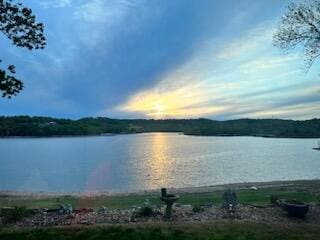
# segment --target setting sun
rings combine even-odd
[[[168,108],[160,102],[157,102],[154,104],[155,116],[160,117],[164,114],[166,109]]]
[[[154,109],[158,112],[162,112],[167,108],[161,103],[157,102],[154,107]]]

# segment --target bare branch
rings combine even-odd
[[[288,10],[282,18],[277,31],[273,37],[273,44],[278,47],[285,50],[290,51],[298,46],[302,46],[305,57],[306,66],[308,71],[311,67],[320,54],[320,0],[314,0],[312,1],[306,1],[299,4],[293,3],[288,6]]]

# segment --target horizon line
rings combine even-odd
[[[91,116],[76,118],[55,117],[51,116],[29,115],[0,115],[0,118],[12,118],[17,117],[44,118],[61,119],[68,120],[77,121],[90,118],[95,119],[103,118],[107,119],[116,120],[145,120],[162,121],[166,121],[173,120],[177,121],[190,120],[205,120],[222,122],[225,121],[246,120],[271,120],[292,121],[305,121],[320,120],[320,118],[316,117],[308,119],[298,120],[293,119],[275,118],[245,118],[247,117],[242,118],[238,118],[221,120],[214,119],[201,117],[197,118],[156,118],[158,119],[152,118],[113,118],[105,116]]]

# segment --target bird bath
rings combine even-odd
[[[166,189],[167,188],[163,188],[161,189],[161,193],[162,193],[160,198],[166,205],[166,209],[165,218],[167,219],[171,219],[172,215],[172,206],[179,198],[179,196],[177,195],[171,194],[167,194]]]

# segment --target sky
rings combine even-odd
[[[126,0],[22,0],[24,4],[32,8],[38,20],[44,23],[47,46],[44,50],[31,51],[14,46],[4,35],[0,36],[1,58],[6,65],[15,64],[17,72],[16,77],[24,81],[25,89],[17,96],[11,99],[0,99],[0,115],[19,115],[48,116],[77,119],[83,117],[140,118],[207,118],[221,120],[243,118],[263,118],[308,119],[320,117],[320,99],[319,70],[320,62],[316,62],[307,73],[302,53],[298,51],[287,52],[272,46],[272,37],[289,2],[285,0]]]

